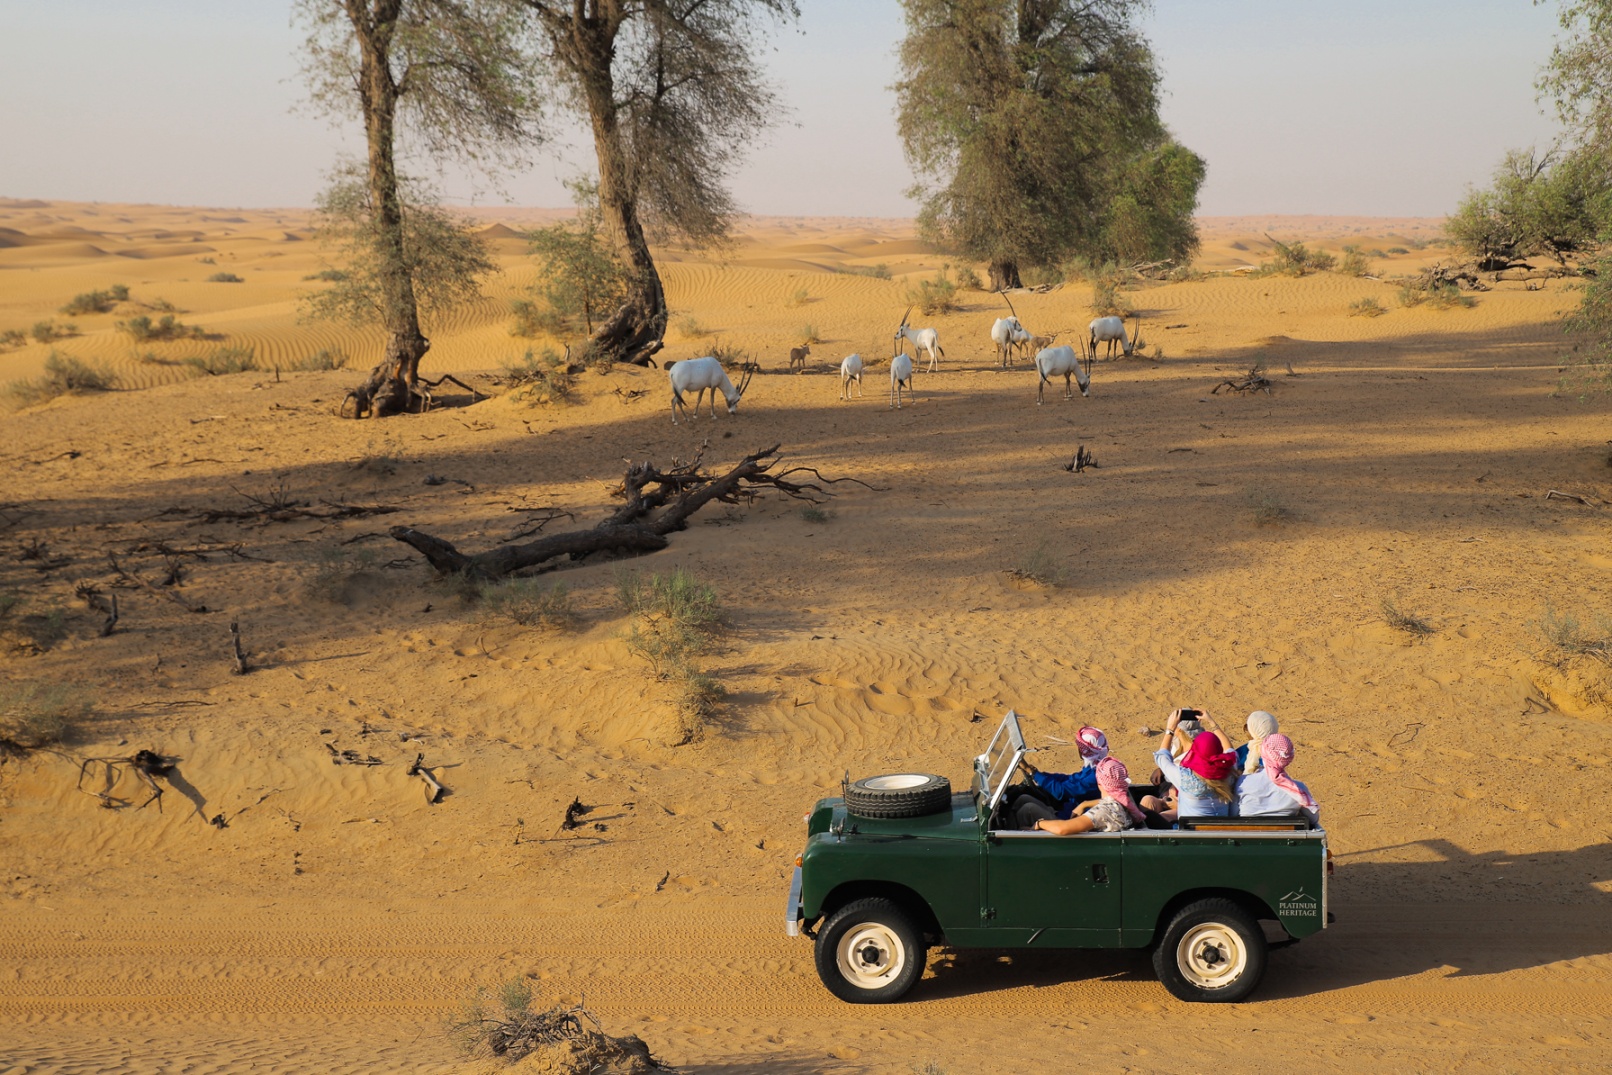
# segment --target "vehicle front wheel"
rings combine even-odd
[[[1263,976],[1267,959],[1267,945],[1257,921],[1238,905],[1226,899],[1206,899],[1191,904],[1179,911],[1164,933],[1154,953],[1154,967],[1161,982],[1171,994],[1182,1000],[1198,1002],[1238,1002],[1249,995]]]
[[[853,901],[833,914],[817,933],[815,952],[816,968],[823,983],[837,997],[851,1003],[878,1003],[894,1001],[907,993],[924,971],[926,952],[922,934],[907,912],[889,899],[869,898]]]

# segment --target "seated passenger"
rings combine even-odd
[[[1255,711],[1249,714],[1246,725],[1250,740],[1236,749],[1238,772],[1246,774],[1258,771],[1262,764],[1260,748],[1261,741],[1279,730],[1276,718],[1266,711]]]
[[[1083,769],[1071,774],[1049,773],[1038,770],[1026,757],[1019,762],[1036,787],[1040,788],[1052,802],[1051,807],[1030,795],[1013,805],[1020,829],[1027,828],[1040,817],[1068,819],[1078,805],[1097,796],[1095,766],[1108,756],[1108,744],[1103,731],[1087,725],[1077,733],[1076,744],[1083,762]]]
[[[1319,807],[1305,785],[1286,775],[1286,770],[1295,755],[1290,737],[1276,733],[1265,737],[1261,747],[1263,767],[1260,771],[1242,776],[1238,782],[1236,812],[1241,817],[1281,816],[1302,813],[1315,825],[1319,824]]]
[[[1144,797],[1141,805],[1173,824],[1182,816],[1227,816],[1235,793],[1235,759],[1229,740],[1207,712],[1202,712],[1198,718],[1204,730],[1193,740],[1191,746],[1178,762],[1171,755],[1170,744],[1182,720],[1182,709],[1171,713],[1162,739],[1154,756],[1163,778],[1175,786],[1178,798],[1174,807],[1155,796]]]
[[[1145,815],[1132,801],[1129,792],[1128,770],[1122,762],[1113,758],[1105,758],[1094,767],[1100,799],[1080,804],[1073,817],[1066,820],[1044,818],[1035,820],[1029,828],[1059,835],[1072,835],[1090,832],[1116,832],[1140,827]]]

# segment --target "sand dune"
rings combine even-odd
[[[460,1072],[440,1022],[476,988],[523,975],[546,999],[574,998],[687,1071],[904,1074],[930,1061],[953,1073],[1036,1067],[1077,1052],[1092,1071],[1174,1072],[1204,1067],[1204,1041],[1230,1070],[1600,1070],[1612,1038],[1612,853],[1594,809],[1609,766],[1601,666],[1549,664],[1538,624],[1555,610],[1591,623],[1607,609],[1608,401],[1559,392],[1567,287],[1500,284],[1467,310],[1401,309],[1391,279],[1214,277],[1129,291],[1153,359],[1098,363],[1091,398],[1037,405],[1026,366],[1000,370],[985,333],[1006,304],[983,292],[936,319],[947,357],[901,412],[889,410],[883,362],[909,283],[844,272],[853,263],[930,273],[945,263],[898,220],[749,219],[730,261],[674,250],[662,268],[674,319],[665,360],[737,345],[763,364],[736,416],[672,426],[660,370],[581,374],[572,404],[540,406],[505,397],[381,422],[341,422],[332,413],[357,374],[293,368],[322,348],[367,367],[381,347],[373,331],[301,319],[299,297],[327,263],[298,212],[0,202],[0,329],[30,329],[80,292],[124,283],[132,302],[75,319],[79,335],[0,353],[0,382],[38,375],[52,349],[109,366],[125,388],[5,414],[0,544],[49,557],[0,556],[0,591],[61,612],[66,635],[43,651],[0,655],[4,681],[63,680],[94,692],[94,716],[65,750],[0,763],[0,1072]],[[1081,723],[1100,724],[1133,770],[1147,767],[1147,727],[1178,703],[1200,703],[1233,723],[1253,707],[1273,710],[1300,746],[1295,770],[1321,797],[1337,862],[1332,930],[1276,954],[1253,1001],[1221,1009],[1174,1003],[1135,954],[932,953],[928,976],[898,1009],[840,1006],[816,982],[809,943],[782,936],[780,908],[805,809],[852,774],[918,767],[960,781],[991,720],[1011,705],[1056,766]],[[665,551],[635,562],[565,565],[575,624],[559,633],[526,629],[467,604],[385,532],[401,522],[475,550],[516,539],[538,508],[573,513],[550,527],[590,526],[609,511],[625,460],[705,457],[717,466],[772,443],[844,484],[820,519],[781,499],[706,509]],[[700,742],[680,748],[671,692],[627,646],[616,573],[687,567],[718,589],[730,621],[709,665],[730,693]],[[1371,250],[1385,278],[1444,256],[1428,221],[1245,217],[1204,222],[1206,268],[1258,263],[1276,240]],[[486,297],[428,325],[427,373],[452,372],[490,391],[498,363],[544,341],[510,337],[508,305],[535,276],[524,254],[503,254]],[[276,492],[313,504],[385,505],[396,513],[348,520],[199,520]],[[110,810],[77,786],[81,762],[145,748],[180,759],[159,808],[125,768],[91,764],[85,785],[131,805]],[[1011,299],[1032,329],[1082,331],[1091,290],[1070,285]],[[136,345],[114,325],[162,299],[214,339]],[[181,359],[249,346],[265,370],[197,378]],[[842,404],[832,366],[852,349],[874,360],[863,399]],[[120,596],[119,630],[102,639],[78,584]],[[113,575],[106,554],[154,585],[168,567],[182,566],[175,592],[203,613]],[[190,257],[98,257],[158,243],[157,232],[199,237]],[[821,337],[807,374],[786,374],[786,351],[809,323]],[[406,767],[421,753],[452,791],[435,807]],[[1259,363],[1274,382],[1268,396],[1214,390]],[[566,214],[510,209],[479,218],[511,231]],[[239,621],[255,671],[231,675],[228,623]],[[1428,621],[1424,637],[1388,627],[1383,602]],[[1034,559],[1064,573],[1056,587],[1015,575]],[[573,797],[594,808],[579,830],[558,827]],[[1376,319],[1349,316],[1365,296],[1390,309]],[[1099,466],[1063,469],[1081,445]]]

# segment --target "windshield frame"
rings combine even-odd
[[[1010,709],[984,751],[974,759],[974,791],[976,800],[982,803],[984,816],[991,816],[1002,798],[1027,749],[1022,734],[1016,712]]]

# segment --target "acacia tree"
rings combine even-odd
[[[420,329],[421,297],[451,302],[475,293],[477,277],[493,267],[462,227],[420,197],[410,201],[397,165],[399,126],[431,158],[509,159],[514,147],[538,137],[530,60],[518,46],[519,13],[505,0],[299,0],[296,17],[308,28],[304,68],[315,104],[334,117],[361,119],[367,152],[363,164],[338,178],[322,207],[358,268],[340,288],[314,300],[314,311],[377,321],[387,336],[384,354],[364,384],[354,390],[355,416],[397,414],[420,404],[419,365],[431,345]]]
[[[646,226],[696,247],[725,241],[736,207],[722,180],[775,112],[775,98],[760,75],[759,44],[764,23],[797,18],[795,0],[518,0],[534,18],[539,46],[535,51],[554,84],[555,96],[589,124],[597,158],[599,210],[612,247],[628,273],[626,300],[593,332],[593,347],[615,360],[646,365],[661,346],[669,317],[662,284],[647,245]]]
[[[909,161],[922,176],[909,195],[922,201],[918,222],[924,238],[989,264],[992,288],[1018,287],[1020,264],[1052,265],[1074,253],[1102,255],[1105,226],[1110,227],[1108,245],[1158,258],[1190,254],[1198,240],[1190,218],[1203,172],[1202,160],[1171,141],[1158,115],[1158,73],[1151,50],[1132,24],[1147,0],[902,0],[908,29],[900,51],[903,78],[896,84],[900,132]],[[1153,198],[1148,180],[1162,176],[1171,181],[1167,199]],[[1116,209],[1113,203],[1123,193],[1131,202]]]

